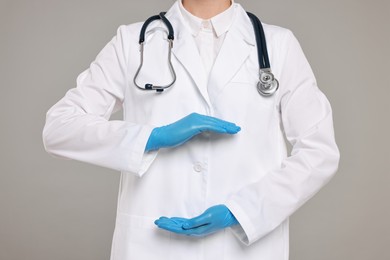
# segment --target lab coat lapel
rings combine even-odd
[[[172,51],[174,55],[190,75],[199,91],[210,108],[211,105],[210,97],[216,97],[233,77],[248,57],[255,45],[255,38],[252,24],[244,9],[238,4],[232,24],[227,34],[211,71],[208,82],[200,55],[195,42],[189,30],[185,25],[185,21],[181,15],[178,2],[176,2],[167,13],[166,16],[171,23],[175,31],[175,39]]]
[[[174,55],[180,63],[185,69],[188,73],[194,82],[199,91],[208,105],[211,106],[209,96],[207,90],[207,78],[200,55],[195,42],[189,30],[186,26],[183,18],[181,15],[179,7],[177,1],[167,13],[167,17],[171,23],[174,29],[175,33],[175,38],[172,51]]]
[[[206,102],[210,105],[209,96],[207,90],[207,80],[205,71],[198,50],[194,41],[189,34],[189,37],[180,37],[177,42],[176,46],[172,50],[175,56],[187,71],[193,80]]]
[[[233,22],[225,38],[210,74],[210,78],[208,84],[209,94],[212,99],[216,97],[233,77],[241,67],[255,46],[255,39],[252,24],[243,8],[239,5],[237,8]]]

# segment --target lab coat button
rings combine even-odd
[[[210,21],[206,20],[202,21],[201,25],[203,29],[210,29],[211,27]]]
[[[199,172],[203,171],[202,170],[202,166],[198,163],[196,164],[195,164],[193,168],[194,168],[194,171]]]

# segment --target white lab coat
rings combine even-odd
[[[331,108],[327,99],[317,86],[315,78],[297,40],[289,30],[275,26],[264,24],[272,69],[280,84],[280,89],[272,97],[263,97],[257,93],[258,67],[256,44],[252,25],[243,8],[236,3],[236,14],[207,82],[197,47],[182,18],[177,1],[166,14],[175,31],[172,61],[177,74],[177,81],[170,90],[160,93],[139,90],[134,86],[133,77],[140,61],[138,39],[141,23],[119,27],[117,34],[99,54],[88,70],[81,73],[77,80],[77,88],[70,89],[63,98],[48,111],[43,136],[45,148],[51,155],[73,159],[121,171],[116,224],[111,255],[112,260],[186,259],[265,260],[288,260],[288,217],[318,191],[332,176],[338,168],[339,153],[334,137]],[[200,134],[179,147],[144,153],[146,143],[153,128],[173,122],[193,112],[212,116],[236,123],[243,129],[235,135]],[[153,222],[160,216],[194,217],[215,204],[226,204],[241,224],[203,238],[180,236],[157,228]],[[146,83],[165,84],[171,80],[167,59],[166,29],[161,22],[154,22],[150,27],[145,48],[145,62],[138,81],[142,85]],[[110,115],[122,107],[124,112],[124,120],[109,121]],[[292,154],[288,157],[283,133],[293,146]]]

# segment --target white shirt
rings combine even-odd
[[[181,0],[179,0],[179,6],[182,14],[193,36],[195,41],[204,66],[205,71],[207,78],[208,78],[216,58],[224,40],[227,33],[231,25],[235,11],[235,7],[234,0],[231,0],[231,4],[230,7],[221,13],[207,20],[195,16],[185,9],[183,5]]]

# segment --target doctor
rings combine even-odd
[[[258,69],[256,42],[251,22],[242,6],[229,0],[177,0],[166,14],[175,31],[172,62],[178,77],[172,88],[161,93],[141,90],[135,86],[133,79],[140,63],[138,38],[142,23],[120,26],[116,36],[104,47],[90,67],[79,75],[76,88],[70,89],[62,99],[49,109],[43,131],[44,148],[54,156],[73,159],[121,171],[116,224],[113,238],[111,260],[187,259],[266,260],[288,260],[289,216],[314,195],[333,175],[338,168],[339,153],[334,137],[331,105],[317,86],[315,78],[300,46],[291,31],[277,26],[263,24],[273,73],[280,83],[279,89],[270,97],[261,96],[257,91]],[[171,75],[167,61],[167,30],[160,20],[149,25],[146,36],[144,64],[137,80],[140,84],[151,82],[162,84],[171,82]],[[111,114],[121,108],[124,112],[124,120],[109,120]],[[293,147],[291,155],[287,155],[284,135]]]

